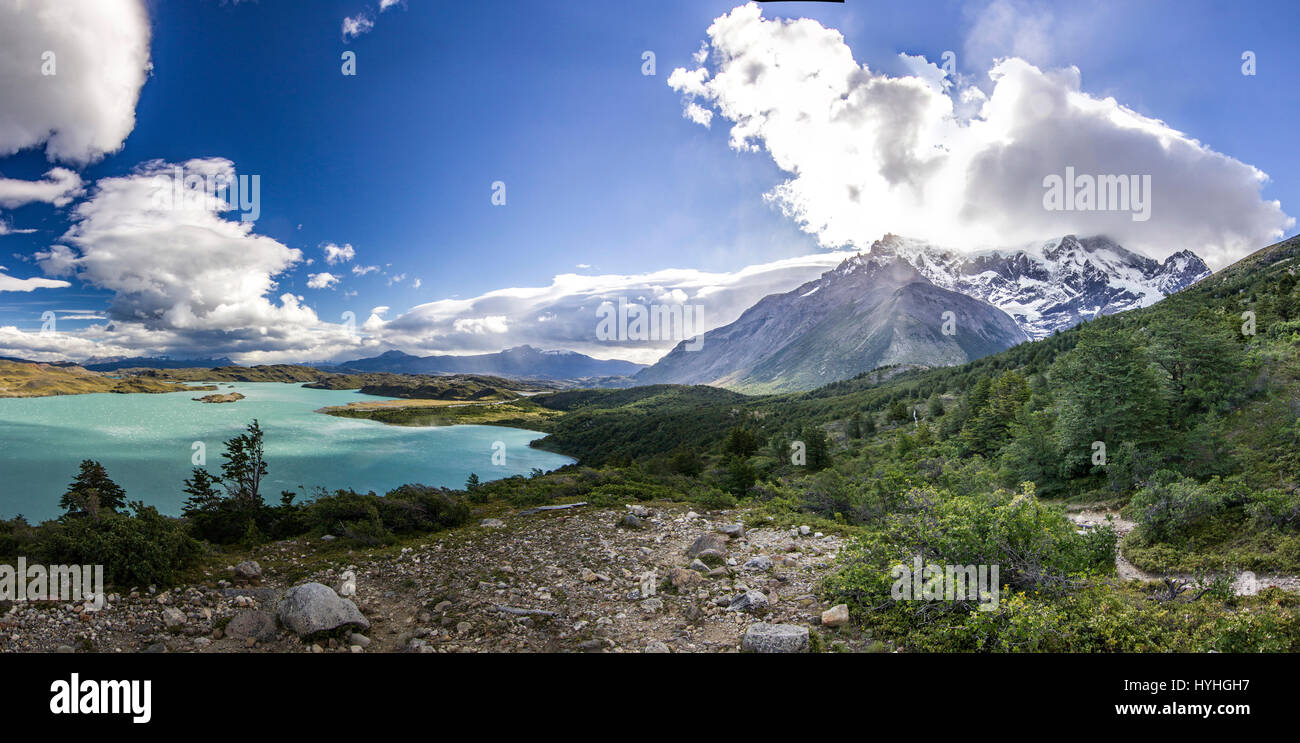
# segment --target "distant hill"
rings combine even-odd
[[[175,359],[164,357],[112,357],[110,358],[93,358],[80,365],[90,371],[116,371],[122,369],[169,369],[192,368],[212,368],[233,366],[234,362],[227,358],[181,359]]]
[[[382,372],[412,374],[480,374],[522,379],[537,379],[560,380],[593,377],[611,377],[630,376],[645,368],[645,365],[619,360],[600,360],[572,351],[542,351],[526,344],[495,353],[465,356],[439,355],[420,357],[397,351],[390,351],[375,357],[359,359],[338,364],[337,369],[362,372]]]

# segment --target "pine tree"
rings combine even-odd
[[[83,460],[80,464],[79,472],[60,499],[60,505],[70,515],[88,515],[95,516],[104,511],[115,512],[126,505],[126,495],[124,490],[110,479],[105,469],[99,462],[92,460]]]
[[[192,476],[184,481],[185,486],[183,492],[189,496],[183,507],[183,513],[187,515],[193,512],[201,510],[218,502],[220,496],[215,487],[220,484],[220,479],[200,467],[195,467],[192,472]]]
[[[227,490],[231,496],[243,502],[261,505],[260,486],[262,478],[267,474],[267,465],[264,458],[263,437],[258,421],[254,419],[245,432],[225,442],[224,461],[221,466],[223,479]]]

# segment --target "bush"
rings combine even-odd
[[[1300,527],[1300,493],[1290,493],[1275,489],[1255,493],[1245,507],[1247,513],[1256,526],[1266,528],[1294,530]]]
[[[1141,489],[1135,494],[1129,506],[1143,538],[1149,542],[1174,542],[1184,539],[1192,528],[1246,501],[1246,494],[1242,486],[1222,482],[1217,476],[1204,484],[1188,478],[1171,478],[1167,472],[1155,474],[1156,482]]]
[[[155,508],[133,501],[129,506],[133,515],[105,513],[99,518],[71,518],[43,526],[36,552],[44,562],[51,564],[103,564],[106,580],[117,585],[167,585],[180,580],[184,571],[196,563],[202,551],[201,544],[188,535],[180,520],[161,516]]]

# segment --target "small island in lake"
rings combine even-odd
[[[237,392],[233,393],[221,394],[211,394],[196,398],[191,398],[195,401],[206,403],[232,403],[245,398],[245,396]]]

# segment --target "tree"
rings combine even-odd
[[[738,498],[744,498],[757,479],[757,475],[746,459],[736,456],[732,456],[727,459],[727,472],[725,480],[726,490]]]
[[[907,405],[902,399],[892,401],[887,410],[887,418],[891,423],[898,424],[912,421],[912,417]]]
[[[819,471],[830,465],[830,443],[827,434],[818,426],[805,426],[800,433],[800,438],[805,443],[806,465],[809,471]]]
[[[760,446],[760,441],[754,433],[747,429],[739,427],[734,427],[729,432],[723,446],[724,455],[747,458],[753,455]]]
[[[937,393],[933,393],[929,399],[927,413],[929,418],[937,418],[943,416],[946,411],[941,398]]]
[[[78,473],[60,500],[60,505],[68,514],[81,516],[88,515],[94,517],[105,510],[115,512],[126,505],[124,490],[110,479],[105,469],[99,462],[87,459],[82,461]]]
[[[211,506],[219,501],[220,495],[215,487],[220,484],[220,479],[210,473],[205,469],[197,467],[193,469],[191,478],[185,480],[183,492],[189,496],[184,504],[183,513],[187,515],[195,511],[201,510]]]
[[[851,418],[848,424],[847,431],[849,438],[854,440],[862,438],[861,415],[856,412]]]
[[[475,491],[480,485],[480,477],[475,473],[471,473],[467,479],[465,487],[466,491]]]
[[[221,466],[223,480],[228,493],[241,502],[261,505],[260,485],[262,479],[267,473],[267,465],[264,458],[263,434],[257,419],[247,426],[246,432],[225,442],[224,461]]]
[[[1165,425],[1166,403],[1149,355],[1124,331],[1112,325],[1100,331],[1091,326],[1082,332],[1075,348],[1057,359],[1053,366],[1051,377],[1058,408],[1056,436],[1069,469],[1076,469],[1088,464],[1094,454],[1092,444],[1098,440],[1113,450],[1126,441],[1138,446],[1158,444],[1169,435]]]
[[[693,448],[685,447],[679,447],[674,454],[671,463],[674,470],[681,474],[693,477],[700,475],[703,470],[703,463],[699,455]]]

